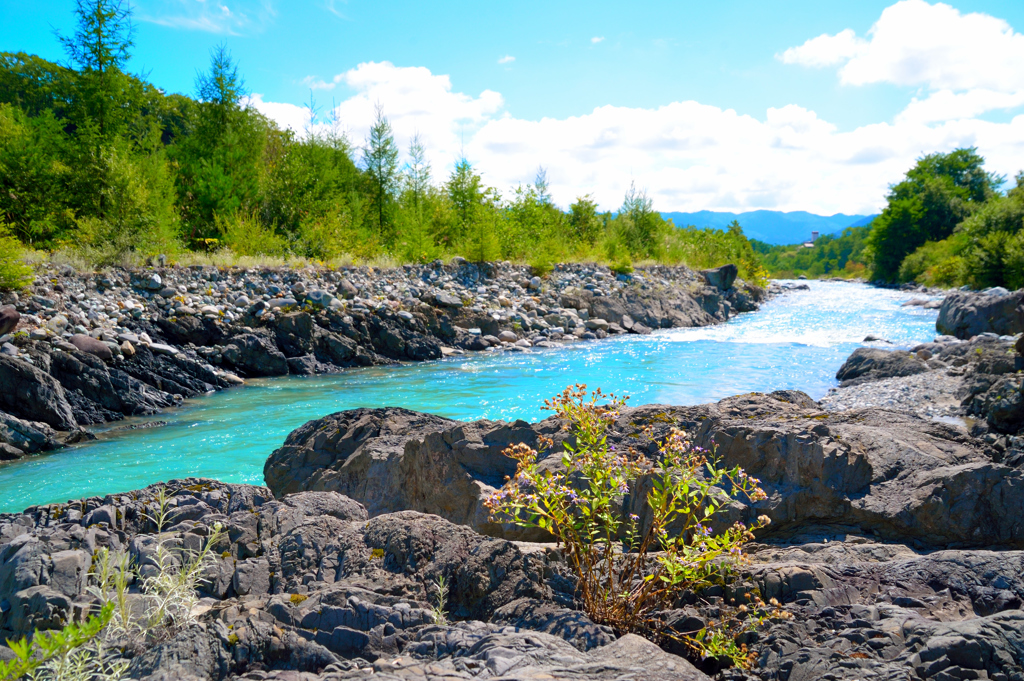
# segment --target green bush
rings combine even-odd
[[[287,240],[272,229],[264,226],[256,215],[252,213],[236,213],[231,217],[226,219],[217,217],[217,230],[222,236],[222,243],[236,255],[255,256],[286,256],[289,252],[289,246]]]
[[[19,290],[31,283],[33,270],[24,262],[25,250],[18,238],[10,235],[7,225],[0,221],[0,290]]]
[[[539,452],[522,443],[506,449],[505,454],[517,460],[517,474],[485,501],[493,520],[544,530],[555,537],[577,582],[577,591],[584,611],[597,623],[609,625],[621,633],[633,631],[657,640],[667,637],[684,639],[699,655],[729,655],[737,664],[747,665],[747,654],[734,642],[736,634],[761,622],[761,605],[724,608],[719,621],[693,636],[671,631],[659,613],[676,607],[681,595],[721,584],[723,574],[742,559],[742,546],[770,521],[763,515],[750,529],[738,523],[716,534],[711,528],[720,510],[732,500],[723,487],[754,501],[766,498],[758,483],[739,468],[728,469],[710,452],[693,445],[682,431],[674,429],[660,442],[657,461],[635,451],[617,451],[607,443],[607,434],[625,402],[577,384],[544,404],[562,420],[569,435],[565,440],[560,470],[554,471],[539,463]],[[642,519],[637,515],[624,516],[623,497],[640,493],[642,478],[650,484]],[[543,438],[541,449],[553,443]],[[649,427],[644,434],[654,437]]]

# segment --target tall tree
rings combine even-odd
[[[631,183],[631,187],[626,193],[623,205],[620,211],[620,218],[624,223],[625,240],[633,256],[642,256],[649,257],[654,255],[657,245],[657,237],[661,221],[660,217],[653,211],[653,201],[648,196],[645,189],[637,190],[635,183]]]
[[[390,211],[399,182],[399,152],[390,123],[384,114],[383,107],[379,103],[375,107],[375,119],[363,150],[363,160],[368,180],[370,197],[370,207],[376,221],[378,230],[382,240],[387,240],[391,224]]]
[[[225,44],[221,43],[212,50],[210,67],[208,71],[197,74],[195,87],[198,100],[207,104],[209,113],[220,134],[227,128],[231,114],[239,108],[241,100],[247,95],[244,82],[238,71],[238,65],[233,60]]]
[[[539,202],[545,204],[551,204],[551,199],[547,174],[546,169],[542,166],[538,166],[535,176],[534,185]]]
[[[87,114],[96,125],[100,144],[109,142],[115,132],[116,122],[112,116],[120,107],[121,91],[120,82],[123,68],[129,60],[134,43],[134,30],[131,20],[132,9],[128,0],[77,0],[74,12],[77,19],[77,27],[73,36],[58,36],[73,66],[77,66],[81,73],[81,81],[85,91],[85,107]]]
[[[601,225],[596,203],[590,194],[588,194],[577,198],[575,202],[569,206],[568,220],[574,239],[588,245],[593,245],[597,239]]]
[[[483,191],[481,177],[475,173],[471,164],[464,156],[457,161],[445,187],[447,194],[454,210],[457,226],[456,238],[466,233],[469,228],[473,223],[480,209],[483,196]]]
[[[972,214],[976,208],[992,197],[1002,180],[999,176],[986,172],[983,168],[984,161],[975,148],[962,148],[946,154],[938,153],[923,156],[907,173],[902,181],[890,187],[886,207],[874,221],[867,245],[872,259],[872,277],[876,280],[892,282],[897,280],[901,263],[913,251],[927,242],[945,239],[951,235],[958,224]]]
[[[420,209],[424,198],[430,186],[431,174],[431,167],[426,157],[426,151],[419,134],[415,133],[411,141],[409,151],[409,159],[405,165],[405,175],[407,188],[410,192],[413,200],[413,205],[416,210]]]

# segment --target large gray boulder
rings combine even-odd
[[[726,291],[731,288],[738,275],[738,267],[734,264],[727,264],[716,268],[703,270],[702,269],[701,274],[710,286],[714,287],[721,291]]]
[[[697,407],[648,406],[624,410],[608,441],[619,446],[640,446],[636,424],[664,418],[690,432],[696,445],[716,448],[728,466],[739,465],[763,482],[768,499],[757,504],[733,503],[721,519],[723,523],[748,522],[763,512],[774,520],[768,535],[784,537],[807,525],[843,525],[863,532],[937,548],[953,545],[1024,547],[1024,527],[1016,519],[1024,514],[1024,472],[993,462],[977,442],[952,427],[884,410],[870,409],[827,415],[804,393],[786,392],[769,395],[751,394]],[[490,522],[482,502],[514,472],[514,462],[500,454],[510,443],[523,442],[535,446],[541,434],[555,439],[544,465],[559,466],[561,424],[552,418],[536,424],[489,421],[461,423],[400,409],[360,410],[338,413],[301,426],[268,459],[264,469],[267,484],[277,495],[306,490],[333,490],[358,500],[373,515],[411,509],[433,513],[491,536],[532,540],[543,538],[534,531]],[[645,481],[641,480],[627,502],[628,510],[645,518]],[[656,431],[665,434],[667,422]]]
[[[78,425],[63,388],[58,381],[38,368],[19,359],[0,354],[0,408],[17,417],[31,421],[41,421],[58,430],[69,431],[77,429]]]
[[[7,460],[19,458],[27,454],[54,449],[62,445],[55,431],[44,423],[22,420],[0,411],[0,460]]]
[[[941,333],[963,339],[969,339],[983,333],[995,333],[999,335],[1010,335],[1024,332],[1024,289],[1013,292],[953,292],[946,297],[940,309],[935,328]]]
[[[930,371],[927,364],[906,351],[894,351],[864,347],[855,350],[837,372],[836,379],[840,381],[843,388],[871,381],[900,376],[908,376]]]
[[[288,374],[288,367],[287,360],[284,354],[280,352],[271,340],[259,335],[249,333],[234,336],[222,352],[224,360],[247,376],[279,376]]]

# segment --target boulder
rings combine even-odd
[[[841,382],[841,386],[845,387],[876,380],[900,376],[909,376],[929,371],[929,367],[925,362],[906,351],[892,351],[874,348],[862,347],[854,351],[837,372],[836,377]]]
[[[20,315],[14,306],[9,305],[0,307],[0,336],[10,333],[15,329],[20,320]]]
[[[738,275],[738,267],[734,264],[727,264],[716,268],[703,270],[702,269],[701,274],[710,286],[717,288],[720,291],[726,291],[731,288]]]
[[[55,431],[44,423],[22,420],[0,411],[0,443],[16,449],[23,454],[37,452],[54,449],[62,445]]]
[[[958,291],[949,294],[942,303],[936,323],[936,328],[940,333],[954,336],[961,339],[969,339],[984,333],[994,333],[1000,335],[1011,335],[1024,332],[1024,289],[1013,292],[980,292]]]
[[[109,346],[104,342],[84,334],[74,334],[68,341],[82,352],[91,354],[99,358],[104,361],[111,361],[113,357],[113,353]]]
[[[14,416],[31,421],[41,421],[58,430],[69,431],[77,429],[78,425],[63,388],[57,380],[36,367],[18,359],[0,353],[0,408]]]
[[[238,335],[232,338],[229,344],[225,346],[222,352],[224,360],[248,376],[279,376],[288,374],[288,365],[285,355],[280,352],[269,339],[259,335],[250,333]]]
[[[273,326],[276,337],[277,344],[286,357],[299,357],[311,354],[314,348],[314,324],[312,316],[308,312],[299,311],[277,316]]]
[[[1024,471],[992,462],[980,445],[952,427],[893,412],[872,409],[826,415],[803,393],[789,391],[768,395],[750,394],[699,407],[648,406],[624,410],[609,440],[612,444],[636,446],[637,423],[667,421],[689,431],[698,446],[715,447],[727,466],[741,466],[763,482],[769,499],[755,504],[733,503],[720,519],[721,523],[750,522],[762,512],[772,518],[770,536],[784,536],[794,528],[809,524],[844,525],[868,533],[934,547],[957,545],[1024,547],[1024,528],[1014,520],[1024,512]],[[500,454],[506,446],[521,441],[535,447],[541,434],[554,437],[548,465],[559,465],[561,426],[554,418],[539,423],[487,421],[461,423],[404,410],[359,410],[334,414],[298,428],[267,461],[264,470],[267,485],[278,495],[304,490],[333,490],[358,500],[373,515],[411,508],[437,514],[487,535],[518,539],[542,539],[536,532],[490,522],[482,501],[515,470],[514,462]],[[643,502],[649,481],[639,480],[631,511],[645,520]]]

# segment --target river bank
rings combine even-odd
[[[131,678],[296,679],[653,679],[734,680],[907,678],[1016,680],[1024,678],[1024,532],[1024,473],[996,432],[1015,403],[999,382],[1016,379],[1017,338],[988,334],[918,343],[924,327],[905,331],[850,307],[849,298],[823,296],[824,288],[779,299],[739,324],[664,332],[634,340],[669,342],[675,335],[706,336],[711,347],[726,346],[737,336],[766,342],[735,347],[743,357],[779,348],[766,367],[801,345],[776,342],[797,332],[770,324],[802,312],[801,342],[837,341],[870,327],[904,349],[858,348],[839,359],[840,396],[860,389],[864,403],[843,405],[793,390],[743,394],[703,405],[651,404],[622,410],[611,429],[611,445],[652,448],[637,438],[638,423],[660,424],[645,436],[657,441],[670,425],[685,428],[698,446],[716,445],[725,465],[739,465],[763,482],[765,500],[730,504],[720,526],[766,514],[773,521],[748,548],[749,560],[728,590],[704,594],[664,614],[680,626],[701,626],[713,619],[724,598],[753,590],[780,603],[781,613],[743,640],[753,653],[753,670],[723,669],[666,642],[660,646],[595,624],[579,610],[570,574],[560,553],[533,533],[491,522],[481,503],[512,469],[501,451],[513,441],[536,445],[543,435],[556,440],[547,456],[557,462],[562,440],[556,420],[461,420],[396,408],[348,410],[317,418],[296,429],[264,460],[264,485],[233,484],[196,478],[166,483],[173,502],[162,540],[192,547],[218,522],[228,529],[202,587],[197,623],[128,656]],[[156,533],[148,516],[157,486],[0,515],[0,625],[4,636],[55,625],[61,614],[89,607],[88,572],[96,548],[125,549],[140,566],[150,560]],[[884,408],[869,405],[871,391],[893,380],[918,380],[916,389],[940,393],[939,376],[978,387],[981,430],[944,424],[901,403]],[[432,582],[440,575],[450,580],[446,623],[434,620]],[[632,487],[623,499],[623,512],[642,514],[644,496]],[[906,300],[886,294],[869,305],[898,307]],[[867,326],[842,327],[843,313]]]
[[[451,262],[384,270],[368,268],[281,270],[247,270],[204,267],[121,270],[85,274],[54,266],[37,278],[29,296],[8,295],[0,322],[0,458],[12,459],[90,437],[81,428],[154,412],[182,404],[183,400],[244,383],[243,379],[269,376],[330,374],[346,368],[428,360],[470,352],[522,352],[534,347],[549,348],[617,335],[650,333],[652,329],[701,326],[723,322],[739,312],[754,310],[769,293],[738,280],[732,265],[700,273],[681,267],[650,267],[622,276],[600,266],[561,265],[544,278],[531,275],[529,268],[502,263],[473,264],[457,258]]]
[[[507,352],[496,351],[468,352],[434,361],[401,363],[348,369],[334,374],[247,379],[247,388],[224,390],[183,401],[181,406],[154,414],[88,427],[99,438],[40,456],[29,456],[0,466],[0,512],[20,510],[31,505],[144,487],[157,481],[186,476],[213,478],[232,483],[261,484],[265,457],[302,423],[329,413],[353,408],[398,406],[460,420],[496,419],[533,421],[547,417],[542,402],[573,381],[631,396],[631,404],[657,403],[691,406],[744,393],[793,389],[804,390],[817,400],[835,384],[834,374],[868,334],[880,335],[907,349],[934,338],[935,311],[904,305],[914,294],[837,282],[808,282],[810,287],[770,298],[757,312],[734,316],[727,322],[710,326],[659,330],[647,335],[623,334],[601,340]]]

